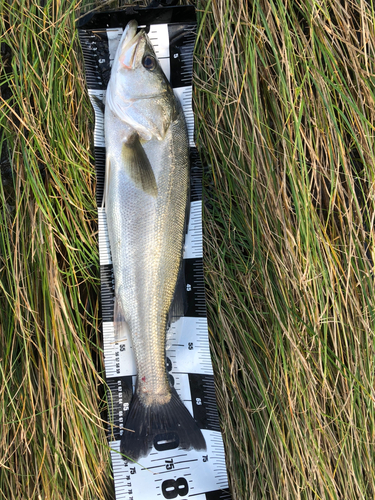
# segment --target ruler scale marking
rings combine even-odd
[[[103,107],[105,100],[105,90],[110,74],[110,66],[124,27],[130,18],[123,21],[121,27],[101,28],[90,31],[89,26],[79,30],[90,100],[95,112],[94,144],[97,191],[100,266],[101,278],[102,328],[105,369],[108,386],[109,422],[108,436],[111,453],[116,500],[149,500],[153,498],[170,498],[168,492],[173,491],[178,497],[211,500],[229,499],[224,450],[218,418],[207,327],[203,267],[202,228],[202,192],[201,181],[202,169],[194,141],[194,116],[192,108],[192,68],[196,26],[193,22],[184,26],[184,21],[162,23],[162,16],[159,24],[150,24],[149,34],[162,67],[171,82],[174,92],[180,100],[185,114],[188,130],[191,165],[191,196],[189,220],[184,249],[185,275],[188,305],[187,315],[171,325],[167,334],[167,358],[171,360],[169,373],[180,396],[196,419],[206,439],[207,450],[203,452],[179,449],[180,455],[175,452],[179,450],[152,451],[147,457],[140,459],[141,466],[124,460],[119,453],[120,441],[136,379],[136,369],[130,338],[115,340],[113,322],[114,285],[112,264],[105,212],[101,205],[104,187],[105,152]],[[150,474],[150,468],[156,468],[160,472]],[[223,490],[227,496],[220,496]]]

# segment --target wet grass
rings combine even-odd
[[[375,497],[374,436],[374,240],[374,14],[372,1],[343,2],[310,0],[306,2],[205,0],[198,3],[199,35],[196,48],[194,97],[198,145],[206,163],[204,226],[205,265],[211,342],[230,481],[234,499],[367,499]],[[102,419],[103,368],[98,329],[99,305],[99,275],[94,170],[90,160],[93,116],[85,88],[81,57],[74,22],[80,3],[48,0],[42,8],[27,0],[0,3],[1,64],[0,69],[0,140],[1,146],[0,231],[0,499],[113,499],[108,449]]]

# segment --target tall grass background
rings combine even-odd
[[[375,498],[374,331],[374,109],[374,6],[372,1],[204,0],[197,3],[198,37],[195,53],[194,100],[197,145],[207,167],[204,177],[204,249],[210,337],[229,476],[234,499],[366,499]],[[103,362],[99,334],[99,278],[94,168],[91,160],[93,116],[87,95],[75,20],[83,11],[100,5],[51,0],[39,6],[28,0],[0,1],[1,64],[0,69],[1,178],[0,200],[0,499],[108,499],[114,496],[103,418],[105,407]]]

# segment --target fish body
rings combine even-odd
[[[205,449],[205,441],[193,418],[169,383],[166,369],[165,342],[168,315],[174,295],[181,265],[189,181],[189,157],[187,131],[182,109],[161,69],[147,35],[143,31],[137,32],[137,22],[131,21],[126,27],[113,62],[110,81],[107,89],[105,115],[106,161],[106,176],[104,198],[115,283],[115,329],[119,330],[124,320],[131,337],[137,368],[137,384],[125,427],[135,432],[124,431],[120,452],[134,460],[146,455],[159,438],[164,442],[166,432],[173,436],[173,444],[186,448]]]

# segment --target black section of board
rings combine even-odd
[[[114,285],[113,268],[112,264],[108,265],[104,265],[100,266],[101,290],[102,317],[102,320],[108,322],[113,321],[114,291]]]
[[[190,150],[190,202],[199,201],[202,199],[202,164],[197,150],[195,147],[191,147]]]
[[[206,317],[205,291],[203,271],[203,258],[196,258],[194,259],[186,259],[184,260],[187,303],[187,310],[184,316],[191,317]]]
[[[150,8],[141,8],[133,7],[129,10],[101,12],[86,16],[81,19],[78,24],[79,29],[93,30],[103,28],[113,28],[124,27],[131,19],[135,19],[139,25],[182,23],[196,23],[195,9],[191,6],[174,6],[176,7]]]
[[[79,30],[79,36],[84,60],[86,81],[88,89],[98,90],[102,90],[106,88],[110,77],[110,70],[108,44],[107,34],[105,30],[94,32],[86,30]]]
[[[104,190],[105,170],[105,161],[106,149],[102,147],[95,147],[94,150],[95,163],[96,177],[96,197],[97,207],[101,207],[102,203]]]
[[[229,489],[224,489],[222,490],[217,490],[209,492],[206,493],[206,500],[231,500],[232,497],[231,496]]]
[[[191,85],[193,68],[193,53],[196,36],[196,24],[187,25],[185,21],[184,24],[179,24],[169,25],[168,27],[170,42],[169,50],[170,52],[170,57],[171,77],[170,82],[173,88],[182,87]]]
[[[194,417],[198,421],[200,428],[221,432],[216,400],[214,381],[213,375],[189,374],[189,381],[192,399]]]
[[[108,409],[109,417],[108,434],[110,439],[119,440],[123,434],[123,430],[127,417],[129,409],[129,403],[132,397],[132,376],[123,376],[125,377],[111,378],[107,379],[107,385],[110,391],[107,395],[108,399]]]

